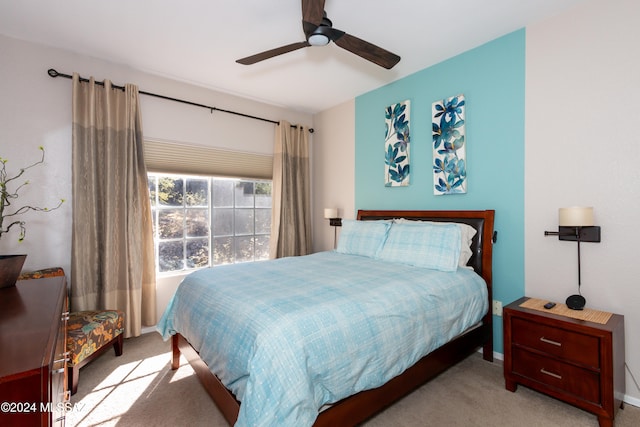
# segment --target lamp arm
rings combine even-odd
[[[545,231],[544,234],[546,236],[565,236],[565,237],[569,236],[574,237],[578,240],[580,240],[580,230],[584,227],[578,226],[574,227],[560,227],[563,228],[569,228],[576,231],[568,232],[565,231],[567,230],[557,231]]]
[[[560,226],[558,231],[545,231],[544,236],[558,236],[559,240],[570,241],[575,241],[579,240],[583,242],[590,242],[597,243],[601,241],[601,228],[598,226]]]

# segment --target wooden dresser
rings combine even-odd
[[[521,384],[564,401],[597,415],[600,427],[612,427],[616,409],[621,406],[625,390],[624,363],[624,317],[616,314],[604,313],[608,318],[604,324],[583,320],[578,320],[548,311],[520,307],[529,298],[525,297],[510,304],[503,310],[504,332],[504,372],[506,388],[511,391],[516,391],[517,385]]]
[[[66,284],[65,276],[18,281],[15,287],[0,289],[0,426],[64,426],[64,415],[69,396],[67,392],[66,369],[67,358],[66,349],[66,321],[68,317]]]

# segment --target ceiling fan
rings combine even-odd
[[[324,10],[325,0],[302,0],[302,18],[303,30],[306,37],[305,41],[297,42],[240,59],[235,62],[245,65],[249,65],[280,55],[310,46],[323,46],[332,41],[338,46],[389,70],[400,61],[400,57],[393,53],[332,27],[332,22],[328,19]]]

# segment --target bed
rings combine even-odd
[[[172,369],[178,369],[181,354],[190,363],[204,387],[231,425],[285,425],[348,426],[359,424],[482,347],[484,360],[493,361],[492,315],[491,310],[492,256],[494,211],[393,211],[359,210],[357,221],[345,221],[337,250],[306,256],[202,270],[191,274],[180,285],[158,325],[158,331],[172,342]],[[412,246],[408,253],[405,241],[420,239],[439,244],[437,251]],[[441,253],[463,253],[460,258],[440,257]],[[232,285],[225,284],[231,279],[240,280]],[[465,234],[471,226],[475,233]]]

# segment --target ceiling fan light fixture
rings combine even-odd
[[[241,64],[248,65],[290,52],[310,46],[324,46],[333,41],[337,46],[363,58],[384,68],[390,69],[400,61],[400,57],[371,43],[348,34],[343,31],[333,28],[332,21],[328,19],[326,13],[323,9],[325,0],[302,0],[302,29],[306,40],[266,51],[235,61]]]
[[[308,43],[313,46],[324,46],[328,44],[330,40],[329,37],[323,34],[313,34],[308,37]]]

